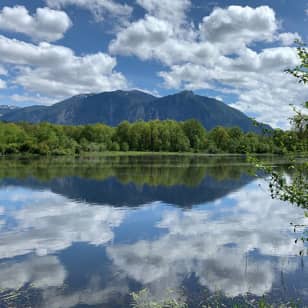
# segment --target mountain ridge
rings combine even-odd
[[[13,110],[19,109],[19,107],[11,105],[0,105],[0,117],[7,113],[11,112]]]
[[[134,122],[140,120],[148,121],[157,119],[161,120],[172,119],[170,120],[182,121],[193,118],[201,122],[204,127],[209,130],[219,125],[229,127],[239,126],[244,132],[261,132],[261,128],[255,126],[252,120],[242,112],[222,102],[212,98],[195,94],[191,91],[184,91],[162,97],[159,97],[137,90],[126,91],[120,90],[105,92],[94,94],[92,93],[77,95],[50,106],[44,106],[38,105],[15,109],[5,113],[0,118],[0,120],[10,122],[19,122],[23,121],[32,123],[45,122],[68,125],[81,125],[99,123],[103,123],[111,126],[115,126],[124,121]],[[267,128],[271,128],[267,125],[263,124]]]

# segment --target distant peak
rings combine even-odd
[[[3,109],[16,109],[19,107],[12,105],[0,105],[0,108]]]
[[[146,95],[156,97],[153,94],[147,91],[145,91],[138,89],[131,89],[127,90],[116,90],[115,92],[126,95],[132,94],[139,95]]]
[[[123,91],[125,90],[119,91],[125,94],[147,94],[141,91],[136,89],[131,89],[133,90],[129,90]]]
[[[72,97],[73,98],[80,98],[81,99],[89,97],[95,95],[94,93],[84,93],[82,94],[78,94]]]
[[[187,90],[186,90],[179,92],[178,95],[185,96],[194,96],[194,95],[193,91]]]

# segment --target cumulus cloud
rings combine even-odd
[[[213,292],[221,291],[227,296],[233,297],[240,295],[244,295],[248,292],[260,296],[270,291],[281,271],[286,273],[295,271],[298,265],[295,259],[288,256],[298,254],[304,244],[294,244],[294,235],[289,228],[290,217],[303,217],[302,210],[289,206],[282,206],[282,202],[270,198],[267,192],[260,190],[256,182],[247,187],[231,194],[227,198],[235,206],[225,205],[226,200],[222,199],[216,202],[215,207],[185,211],[169,210],[165,213],[157,227],[165,230],[166,234],[155,240],[149,241],[145,240],[130,244],[115,245],[107,248],[107,252],[117,268],[131,278],[149,287],[154,295],[158,296],[164,293],[164,289],[179,290],[186,276],[194,273],[200,284]],[[257,250],[263,258],[254,258],[251,252]],[[261,181],[260,185],[267,185]]]
[[[224,48],[243,46],[255,41],[272,41],[278,25],[275,16],[275,12],[269,6],[261,6],[256,8],[252,8],[248,6],[243,7],[239,6],[230,6],[226,8],[217,8],[208,16],[204,17],[202,22],[200,25],[201,37],[212,42],[222,43]]]
[[[175,63],[182,63],[190,61],[204,62],[204,58],[209,58],[214,59],[219,56],[216,49],[211,45],[206,42],[198,43],[192,40],[193,36],[191,32],[182,32],[178,33],[178,29],[170,22],[147,14],[144,19],[134,22],[126,29],[118,33],[117,37],[110,44],[109,49],[112,54],[135,55],[143,60],[155,59],[167,65],[171,65]]]
[[[29,103],[29,102],[34,103],[45,105],[50,105],[56,102],[51,98],[38,95],[34,96],[29,95],[25,94],[25,95],[14,94],[8,97],[15,102],[20,103],[26,102]]]
[[[130,16],[132,12],[132,8],[126,4],[121,4],[115,1],[111,0],[46,0],[47,5],[50,7],[59,9],[66,6],[72,5],[87,9],[94,15],[97,21],[102,21],[106,16],[110,17],[110,15],[118,17],[124,21]]]
[[[151,15],[163,20],[168,20],[176,24],[180,24],[186,21],[186,13],[189,8],[191,4],[189,0],[172,0],[174,1],[162,0],[159,1],[155,0],[137,0],[137,3],[141,6]]]
[[[144,60],[152,58],[155,54],[157,48],[158,48],[171,38],[173,34],[173,30],[171,25],[167,22],[156,18],[156,17],[147,15],[145,19],[132,23],[127,29],[120,32],[117,36],[116,40],[112,41],[109,49],[113,53],[117,53],[129,55],[136,55],[140,58]]]
[[[114,208],[77,203],[55,194],[48,191],[41,192],[23,191],[8,188],[4,190],[0,191],[0,201],[4,204],[8,204],[11,202],[17,202],[21,208],[16,209],[4,208],[4,224],[3,229],[0,235],[0,258],[6,258],[33,253],[40,256],[44,256],[51,253],[62,250],[70,246],[74,242],[85,242],[95,245],[102,245],[112,240],[114,235],[112,229],[121,224],[125,214],[123,211],[114,209]],[[5,225],[8,220],[15,221],[14,228],[6,230]]]
[[[295,41],[302,41],[301,36],[297,33],[285,32],[287,33],[282,33],[278,35],[278,37],[281,42],[284,46],[289,46],[293,45]]]
[[[193,63],[202,61],[205,65],[213,60],[219,62],[219,57],[227,54],[232,50],[236,51],[247,44],[254,41],[273,40],[275,32],[277,28],[274,11],[268,7],[261,7],[254,9],[248,7],[232,6],[226,9],[215,9],[212,14],[204,18],[198,29],[195,29],[187,24],[183,25],[179,25],[167,19],[162,18],[157,14],[146,14],[144,18],[130,24],[129,27],[120,31],[110,45],[110,51],[114,53],[131,54],[135,55],[143,59],[155,58],[169,65],[185,61],[189,61]],[[166,61],[164,55],[168,53],[172,55],[172,62]]]
[[[131,23],[126,29],[122,29],[110,43],[109,49],[112,54],[133,55],[143,60],[155,59],[163,64],[166,68],[159,72],[159,76],[163,78],[165,87],[176,89],[182,88],[189,89],[213,89],[224,95],[227,89],[239,98],[233,106],[256,117],[258,120],[265,121],[275,126],[286,127],[288,123],[288,118],[293,113],[288,104],[299,104],[308,99],[307,94],[303,93],[302,88],[283,71],[287,68],[293,67],[300,62],[294,48],[289,47],[295,39],[299,37],[298,33],[279,33],[279,23],[272,8],[264,6],[254,8],[247,6],[231,6],[224,8],[215,8],[209,15],[204,17],[198,27],[190,24],[188,20],[183,17],[181,23],[177,23],[159,13],[159,9],[153,10],[158,1],[140,1],[147,12],[144,17]],[[280,42],[282,46],[266,48],[256,51],[255,46],[257,42],[276,44]],[[182,5],[181,12],[185,14],[187,7]]]
[[[37,45],[28,43],[14,39],[10,39],[0,35],[0,56],[1,62],[14,65],[17,71],[17,75],[13,82],[24,87],[26,90],[40,93],[44,95],[56,97],[65,97],[82,93],[105,91],[122,88],[126,88],[126,80],[122,74],[114,71],[116,64],[116,59],[104,53],[89,54],[82,56],[76,56],[72,50],[64,46],[54,45],[44,42]]]
[[[62,11],[57,11],[46,7],[44,8],[37,8],[35,13],[32,17],[28,10],[23,6],[7,7],[6,5],[0,12],[0,29],[2,30],[26,34],[36,41],[42,40],[51,42],[63,38],[64,33],[69,29],[72,24],[70,19],[66,13]]]
[[[185,0],[178,0],[170,2],[153,0],[138,0],[138,4],[142,6],[146,11],[145,17],[133,22],[127,27],[118,32],[115,39],[110,42],[109,51],[114,54],[130,55],[134,55],[143,60],[156,59],[168,65],[172,64],[175,61],[186,61],[190,58],[193,58],[195,54],[205,55],[210,52],[215,52],[209,49],[209,47],[206,43],[201,46],[194,44],[193,40],[196,36],[193,30],[193,26],[187,23],[186,16],[186,12],[190,6],[190,2]]]

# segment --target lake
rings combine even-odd
[[[129,307],[131,302],[131,292],[147,289],[149,298],[158,301],[171,296],[185,298],[190,307],[199,307],[201,303],[212,305],[217,302],[230,308],[234,303],[255,303],[264,296],[267,301],[277,304],[295,302],[301,306],[308,305],[308,271],[305,245],[296,239],[301,235],[300,230],[294,230],[290,223],[308,223],[303,210],[289,204],[270,198],[267,180],[241,157],[231,156],[153,156],[147,155],[91,158],[85,159],[64,158],[50,159],[0,159],[0,307]]]

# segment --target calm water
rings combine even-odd
[[[299,234],[293,231],[290,222],[302,223],[305,219],[302,210],[269,197],[265,180],[261,176],[256,178],[253,168],[245,163],[243,159],[232,157],[123,157],[82,160],[67,159],[47,160],[0,160],[0,307],[129,307],[131,292],[147,288],[152,298],[163,299],[170,292],[186,297],[191,307],[198,307],[197,303],[215,301],[218,297],[220,302],[228,306],[235,302],[252,301],[264,295],[270,301],[277,303],[300,300],[300,306],[308,305],[308,276],[307,259],[298,255],[305,248],[301,242],[294,243]]]

